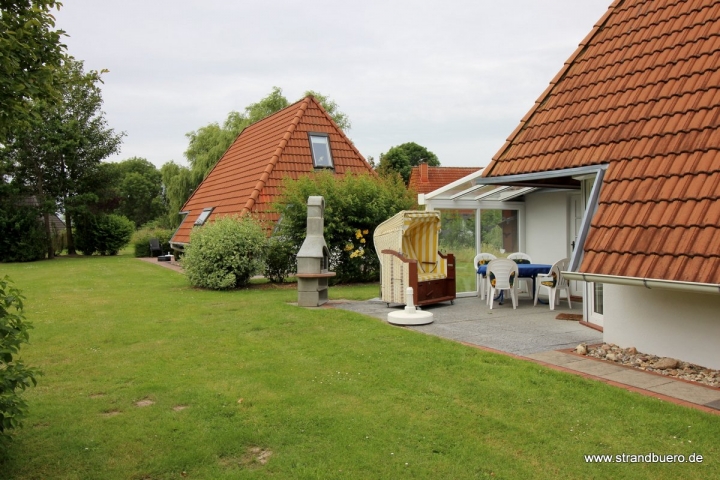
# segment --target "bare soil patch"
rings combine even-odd
[[[149,399],[144,399],[137,402],[135,402],[135,406],[138,407],[145,407],[153,405],[155,402]]]

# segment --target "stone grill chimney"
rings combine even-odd
[[[329,250],[324,239],[324,200],[322,196],[310,196],[308,200],[307,213],[307,231],[305,240],[297,254],[298,306],[320,306],[328,301],[328,278],[335,276],[335,272],[329,272]]]

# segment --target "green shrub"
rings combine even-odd
[[[331,254],[330,268],[337,273],[335,278],[338,283],[377,281],[379,277],[379,261],[374,249],[373,236],[375,227],[399,211],[412,208],[415,204],[414,194],[406,189],[399,175],[380,177],[368,174],[358,175],[349,174],[339,177],[324,171],[294,180],[285,179],[283,193],[276,203],[275,208],[282,218],[279,227],[279,234],[291,241],[294,247],[294,253],[298,251],[305,237],[306,231],[307,200],[310,195],[323,195],[325,202],[324,237]]]
[[[151,256],[149,243],[152,238],[157,238],[164,253],[171,251],[170,240],[173,234],[173,230],[158,227],[150,225],[151,226],[145,226],[138,230],[133,234],[131,242],[134,248],[134,257],[147,257]]]
[[[292,275],[296,272],[297,263],[296,256],[297,252],[294,247],[293,242],[283,237],[275,236],[268,239],[265,254],[265,265],[264,274],[267,279],[274,283],[282,283],[288,277]]]
[[[0,278],[0,461],[5,455],[12,430],[20,426],[22,417],[27,413],[27,404],[20,396],[20,392],[37,383],[35,377],[39,373],[35,370],[27,367],[17,358],[21,345],[29,341],[29,335],[28,330],[33,327],[25,319],[23,312],[23,297],[18,289],[13,286],[9,277]]]
[[[264,260],[263,254],[266,242],[265,231],[258,222],[249,217],[225,216],[191,232],[189,245],[185,249],[181,263],[190,282],[194,286],[216,290],[230,289],[246,285],[251,277],[262,271]]]
[[[0,207],[0,262],[24,262],[40,260],[45,258],[48,247],[45,231],[40,219],[40,213],[35,207],[11,205],[4,203]]]
[[[85,214],[76,219],[75,243],[76,249],[86,255],[91,255],[95,253],[102,255],[115,255],[128,244],[135,229],[133,222],[123,216],[102,214],[98,215]]]

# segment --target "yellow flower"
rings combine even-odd
[[[369,229],[368,231],[367,229],[363,231],[364,236],[365,235],[369,234]]]
[[[354,249],[354,245],[351,243],[347,243],[344,249],[346,251],[350,251]]]
[[[365,238],[361,238],[360,241],[360,243],[364,243],[362,244],[366,243],[366,242]]]
[[[362,234],[361,230],[357,230],[355,235],[357,239],[358,239],[362,238]]]

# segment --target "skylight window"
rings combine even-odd
[[[314,167],[317,168],[334,168],[330,147],[329,138],[327,134],[317,133],[309,133],[309,137]]]
[[[200,226],[204,224],[211,213],[214,207],[210,207],[212,208],[207,208],[203,210],[194,224],[196,226]]]

